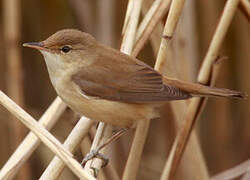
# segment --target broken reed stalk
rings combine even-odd
[[[219,23],[209,47],[208,51],[205,57],[201,68],[198,77],[198,82],[206,85],[209,81],[209,77],[211,77],[212,67],[213,64],[217,58],[219,50],[228,28],[231,22],[236,10],[238,6],[239,0],[227,0],[226,4]],[[187,111],[185,122],[184,126],[180,130],[173,145],[168,159],[165,166],[161,179],[172,179],[175,173],[189,138],[194,124],[197,117],[197,112],[199,112],[199,108],[201,101],[205,98],[193,98],[191,101]]]
[[[89,129],[95,122],[83,116],[82,116],[76,125],[68,136],[63,145],[67,150],[73,154],[76,148],[80,143],[84,137],[88,134]],[[48,166],[47,167],[40,178],[40,180],[52,180],[57,179],[60,175],[65,166],[66,166],[62,160],[56,156],[55,156]]]
[[[0,173],[0,179],[12,179],[17,173],[24,163],[25,163],[41,142],[39,138],[31,132],[25,137],[25,138],[15,151],[4,165],[1,170]],[[39,120],[39,123],[49,130],[55,125],[59,118],[66,108],[66,106],[59,97],[57,97]]]
[[[72,154],[64,148],[62,144],[51,134],[40,124],[13,101],[1,91],[0,92],[0,103],[10,112],[17,118],[27,127],[38,137],[39,137],[44,144],[59,157],[63,160],[70,169],[74,172],[76,176],[82,179],[95,180],[95,178],[82,169],[82,166],[74,159]]]
[[[21,107],[25,106],[24,100],[23,83],[23,75],[21,62],[21,55],[19,43],[20,38],[21,34],[20,35],[21,30],[20,25],[21,25],[20,20],[21,13],[20,0],[3,0],[4,22],[4,35],[6,56],[7,74],[8,79],[7,84],[7,91],[8,95],[18,103]],[[19,144],[22,140],[25,134],[24,128],[20,122],[15,120],[12,115],[8,121],[9,129],[13,134],[9,139],[11,143],[11,149],[14,150]],[[22,168],[22,172],[19,173],[19,179],[31,179],[31,172],[30,168],[28,164],[24,164]]]

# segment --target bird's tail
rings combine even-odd
[[[240,98],[246,98],[247,96],[246,94],[238,91],[221,88],[212,87],[203,85],[198,83],[192,83],[179,80],[166,77],[164,77],[163,80],[165,84],[173,86],[178,88],[182,90],[190,93],[191,95],[195,97],[196,96],[204,97],[211,96],[223,97]]]

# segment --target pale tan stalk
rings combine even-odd
[[[201,67],[198,77],[198,82],[205,84],[208,82],[210,72],[211,72],[212,65],[213,63],[216,59],[219,53],[219,51],[220,47],[228,29],[234,15],[239,3],[239,0],[228,0],[226,3],[224,10],[219,23],[217,27],[214,35],[211,42],[208,50]]]
[[[138,121],[138,122],[134,138],[132,144],[131,148],[125,168],[123,174],[123,180],[132,180],[136,179],[136,176],[138,171],[139,165],[143,150],[150,122],[149,118],[148,120]],[[141,9],[142,4],[142,0],[136,0],[138,1],[134,1],[134,4],[131,15],[132,18],[130,20],[128,24],[127,30],[124,36],[123,43],[121,47],[121,51],[125,53],[130,54],[132,53],[132,49],[135,41],[136,35],[137,26]]]
[[[0,92],[0,103],[10,112],[17,118],[27,127],[38,137],[39,137],[44,144],[59,157],[64,161],[67,165],[75,174],[77,176],[82,179],[88,179],[95,180],[95,178],[82,169],[82,166],[74,159],[72,154],[64,148],[62,144],[52,135],[40,124],[21,108],[15,103],[7,96],[1,91]]]
[[[11,179],[15,176],[18,171],[31,155],[38,146],[40,144],[40,140],[31,132],[30,132],[23,141],[18,147],[2,168],[0,172],[0,179]],[[38,122],[42,125],[47,129],[50,130],[55,124],[64,110],[65,110],[66,106],[59,97],[57,97],[43,115]]]
[[[155,69],[161,72],[163,71],[163,65],[165,62],[166,54],[170,40],[171,40],[177,25],[179,18],[181,14],[182,9],[184,5],[185,0],[176,0],[172,2],[170,8],[169,15],[168,15],[163,34],[163,37],[166,39],[162,39],[159,51],[156,62],[155,67]],[[172,65],[169,67],[170,71],[175,72],[173,71],[173,67]]]
[[[159,22],[155,27],[150,35],[150,37],[149,37],[153,52],[156,58],[160,45],[162,36],[163,29],[164,27],[163,28],[163,23],[161,22]],[[142,6],[142,15],[144,16],[148,13],[147,11],[152,7],[150,6],[153,0],[147,0],[146,2],[145,0]],[[145,29],[144,31],[146,31]],[[142,39],[141,37],[140,39]]]
[[[189,173],[191,178],[199,176],[197,177],[204,179],[208,179],[208,173],[206,167],[199,145],[197,137],[194,134],[191,139],[191,143],[188,147],[187,152],[185,156],[185,162],[189,164],[189,167],[195,166],[195,168],[191,168],[192,172],[190,173]],[[161,44],[156,64],[156,68],[162,73],[166,73],[168,76],[177,77],[176,69],[175,64],[171,57],[170,58],[171,49],[169,45],[170,38],[165,39],[167,40],[163,39]],[[171,104],[174,114],[176,120],[174,121],[177,123],[177,127],[179,127],[185,111],[186,107],[186,103],[184,102],[172,102]],[[177,22],[178,19],[173,20],[169,20],[168,26],[165,26],[164,33],[166,38],[166,32],[169,32],[168,36],[172,37],[173,34],[169,33],[170,32],[174,33],[174,28],[172,27],[176,27]],[[176,13],[173,9],[172,12],[170,9],[172,15],[170,16],[173,18],[177,17],[178,13],[180,16],[181,6],[179,6],[175,5],[171,7],[178,7],[177,11]],[[162,28],[158,27],[158,32],[160,32]],[[156,45],[158,44],[154,43],[155,48],[153,49],[157,49]],[[184,168],[186,167],[185,163],[183,164]],[[160,37],[156,36],[154,36],[158,39]],[[195,172],[200,172],[196,175],[197,173]],[[192,160],[192,163],[189,161]],[[164,68],[164,72],[163,72],[163,68]],[[174,2],[177,3],[179,2]]]
[[[136,57],[145,44],[149,38],[154,29],[159,22],[167,12],[169,9],[171,0],[157,0],[155,1],[154,1],[147,13],[144,17],[138,28],[136,36],[136,40],[132,54],[132,56]]]
[[[138,122],[136,130],[133,141],[129,155],[126,165],[123,175],[123,180],[132,180],[136,179],[137,171],[138,173],[139,164],[140,162],[143,149],[147,135],[149,126],[150,124],[150,119],[145,119],[147,120],[139,121]]]
[[[104,123],[100,122],[98,126],[98,128],[93,142],[91,147],[90,152],[93,150],[97,149],[97,147],[105,142],[112,134],[112,127],[111,125],[107,125]],[[88,161],[85,166],[84,169],[93,175],[97,177],[98,174],[103,164],[103,162],[102,160],[98,158],[94,158],[94,159]],[[106,148],[102,148],[104,149],[100,150],[100,153],[105,154],[106,154]]]
[[[189,157],[193,157],[191,156],[195,151],[196,155],[195,162],[197,161],[197,164],[200,164],[201,168],[198,168],[198,171],[201,171],[200,176],[202,177],[206,177],[205,179],[208,177],[206,167],[204,164],[204,161],[200,151],[198,142],[196,137],[194,137],[192,141],[192,145],[189,151],[187,152],[190,152],[186,155]],[[162,68],[166,58],[166,43],[164,42],[162,44],[161,42],[161,46],[160,59],[160,61],[158,57],[157,62],[161,65],[159,66],[158,66],[161,71]],[[181,110],[175,111],[177,115],[177,123],[180,123],[181,118],[182,119],[179,115],[183,114],[181,109],[183,109],[182,107],[185,107],[185,103],[184,105],[183,102],[181,106],[174,107],[174,109],[179,109]],[[176,26],[177,20],[176,21],[172,21],[172,20],[170,21],[172,26]],[[171,29],[166,32],[174,32],[172,27],[167,27]],[[170,71],[170,72],[174,77],[175,75],[175,70]],[[175,15],[172,11],[172,18],[177,16]],[[175,12],[178,14],[181,12],[179,11],[180,12]],[[156,46],[155,49],[158,49]],[[180,7],[179,5],[178,7]],[[162,40],[164,41],[166,40]],[[172,63],[171,61],[170,63]],[[160,29],[159,30],[160,32]],[[163,44],[164,43],[164,46]]]
[[[124,25],[124,34],[123,41],[121,47],[121,51],[128,54],[131,54],[132,49],[135,38],[136,30],[139,19],[141,4],[142,4],[142,0],[137,0],[135,1],[129,1],[125,20]],[[103,142],[105,142],[109,134],[109,136],[110,136],[112,132],[112,127],[109,125],[105,125],[102,123],[100,123],[93,143],[91,149],[94,149]],[[102,160],[96,158],[92,160],[91,160],[86,163],[85,169],[90,173],[97,175],[102,165]],[[101,151],[101,152],[105,152],[105,148],[104,147]],[[105,134],[105,136],[99,136],[103,134]],[[94,173],[93,168],[93,166],[95,171]]]
[[[130,1],[132,1],[132,7],[131,14],[128,16],[129,20],[124,32],[125,32],[123,35],[123,39],[122,44],[120,49],[123,53],[130,54],[132,53],[132,50],[134,45],[136,34],[137,27],[139,20],[140,12],[143,0],[134,0],[130,0],[128,5],[128,9],[129,11],[129,7]],[[125,18],[125,22],[126,24],[126,20]]]
[[[97,15],[98,19],[96,20],[100,23],[97,23],[99,27],[96,32],[98,40],[106,45],[108,45],[114,47],[115,42],[114,41],[114,34],[113,29],[114,21],[113,23],[114,10],[113,12],[114,7],[113,7],[115,2],[114,0],[108,1],[99,0],[98,2],[97,0],[98,10]],[[97,149],[97,147],[101,144],[102,144],[111,136],[112,132],[112,126],[104,124],[105,123],[99,123],[98,128],[96,135],[94,139],[94,142],[91,147],[91,150]],[[103,161],[98,158],[94,158],[94,159],[89,160],[84,167],[86,171],[87,171],[94,176],[97,176],[102,166]],[[100,151],[100,153],[106,154],[105,149],[105,148]]]
[[[212,40],[209,47],[208,51],[205,57],[201,68],[198,77],[198,82],[205,84],[209,83],[209,78],[211,74],[213,64],[217,58],[220,46],[221,45],[226,33],[235,12],[238,6],[239,0],[228,0],[226,4],[221,18]],[[197,117],[197,113],[199,112],[199,108],[201,101],[205,98],[193,98],[191,101],[187,111],[185,123],[178,134],[171,150],[170,155],[166,163],[161,179],[171,179],[175,173],[190,135],[194,124]]]
[[[196,37],[197,35],[195,28],[195,11],[194,6],[195,0],[187,1],[186,0],[177,30],[170,45],[169,46],[166,59],[171,63],[174,64],[175,69],[175,76],[173,72],[172,75],[174,77],[188,81],[193,81],[195,80],[198,68],[197,60],[198,56],[197,51]],[[199,139],[196,132],[191,134],[190,141],[187,147],[186,151],[180,164],[178,171],[177,179],[209,179],[209,176],[205,160],[200,146]],[[187,110],[188,101],[182,101],[170,102],[174,114],[175,122],[177,127],[176,130],[177,133],[183,123],[184,116]]]
[[[224,171],[212,177],[211,180],[223,180],[238,179],[236,178],[248,172],[250,172],[250,159],[234,167]]]
[[[101,170],[104,170],[99,173],[101,174],[98,174],[98,178],[102,179],[102,175],[107,179],[114,180],[118,180],[120,179],[118,174],[116,170],[113,165],[113,164],[112,160],[106,167]],[[81,151],[83,155],[85,155],[90,151],[91,147],[91,141],[89,137],[90,136],[86,137],[85,137],[81,143]],[[91,130],[90,129],[90,134],[92,134]],[[110,150],[110,147],[109,148]]]
[[[181,129],[181,131],[183,134],[178,133],[170,152],[166,165],[165,165],[163,173],[161,177],[161,180],[170,179],[172,179],[174,175],[175,174],[170,174],[170,172],[171,168],[176,166],[176,164],[173,164],[174,160],[175,160],[174,153],[179,154],[177,153],[181,153],[181,149],[179,149],[179,144],[177,144],[177,139],[180,140],[185,134],[188,130],[194,126],[194,124],[189,124],[185,123],[185,127],[184,125]],[[186,116],[186,121],[190,122],[189,117],[197,119],[199,118],[203,110],[207,100],[207,98],[203,98],[200,100],[199,98],[195,98],[190,102],[189,106],[196,107],[194,110],[194,108],[192,109],[188,108],[188,112],[186,113],[190,116]],[[209,81],[210,85],[214,85],[216,79],[217,79],[219,72],[220,64],[219,62],[223,59],[219,59],[218,62],[216,61],[213,66],[213,70],[211,73],[211,75]],[[184,141],[180,143],[187,143],[187,141]],[[203,180],[203,176],[198,178],[202,178]],[[180,162],[176,162],[177,164]]]
[[[18,45],[20,41],[21,24],[20,21],[21,15],[20,0],[3,0],[4,24],[4,36],[5,40],[4,45],[6,53],[7,76],[8,78],[6,81],[7,85],[7,89],[8,95],[18,103],[21,107],[25,106],[24,102],[23,81],[22,63],[21,58],[20,46]],[[10,136],[9,139],[11,143],[11,151],[19,145],[25,135],[24,128],[19,121],[16,121],[12,115],[8,121],[9,128],[13,134],[13,136]],[[31,179],[31,173],[30,166],[26,163],[22,166],[22,170],[19,174],[18,179]]]
[[[124,35],[126,30],[127,30],[128,23],[131,16],[131,14],[133,6],[134,1],[133,0],[129,0],[127,6],[127,8],[125,18],[123,25],[122,31],[122,35]]]
[[[250,1],[248,0],[240,0],[240,9],[241,9],[243,13],[246,17],[248,20],[249,22],[250,20]]]
[[[74,153],[74,152],[76,148],[80,143],[85,136],[86,136],[90,128],[94,123],[95,122],[83,116],[78,122],[71,132],[68,136],[63,145],[69,152]],[[50,180],[57,179],[60,175],[65,166],[64,162],[59,158],[56,155],[47,167],[40,178],[40,180]]]
[[[97,28],[96,35],[98,40],[102,43],[109,46],[113,47],[115,46],[114,33],[114,8],[115,0],[98,0],[97,3],[98,10],[97,11],[97,26],[99,26],[99,28]],[[91,150],[92,150],[96,149],[99,145],[105,143],[106,139],[108,139],[112,134],[112,130],[111,126],[100,123],[98,129],[98,131],[95,137],[94,142],[92,145]],[[86,170],[93,175],[96,173],[92,170],[94,169],[98,172],[101,168],[103,161],[97,158],[94,158],[94,159],[87,162],[85,166]],[[104,149],[100,151],[102,152],[100,153],[106,154],[105,149]],[[107,167],[111,169],[111,166]],[[105,176],[104,172],[102,175]],[[102,136],[98,136],[98,134],[100,135]]]
[[[184,177],[188,179],[208,179],[208,174],[204,158],[203,157],[198,140],[198,139],[195,133],[193,133],[191,137],[189,145],[187,147],[186,153],[185,153],[183,162],[181,168],[182,166],[181,173],[179,170],[179,174],[180,178]],[[173,49],[172,44],[169,44],[167,51],[162,53],[163,57],[162,58],[164,61],[160,64],[162,65],[161,69],[164,69],[164,72],[160,72],[176,78],[181,78],[177,75],[177,71],[176,62],[173,56]],[[182,121],[184,117],[183,114],[185,113],[186,109],[186,102],[180,101],[172,102],[170,103],[173,113],[177,129],[179,128]],[[159,23],[153,33],[151,38],[150,38],[154,53],[155,54],[157,54],[162,36],[163,27],[161,23]],[[147,4],[144,3],[143,10],[144,12],[144,9]],[[173,68],[168,68],[171,67]]]
[[[113,162],[109,162],[108,166],[107,166],[103,169],[103,173],[107,179],[114,180],[120,180],[120,178],[115,168],[114,167]],[[86,137],[85,137],[81,143],[81,146],[80,144],[82,154],[85,155],[90,151],[91,145],[91,141],[89,137],[90,136]],[[102,175],[101,173],[100,176]],[[99,179],[99,176],[98,177]]]
[[[164,32],[169,34],[167,35],[172,37],[172,36],[177,23],[177,21],[176,17],[179,17],[181,10],[183,5],[176,5],[176,4],[171,7],[177,7],[177,11],[176,12],[172,10],[171,18],[175,18],[175,20],[169,20],[169,26],[165,26],[165,28]],[[167,40],[162,40],[160,51],[158,55],[157,61],[156,64],[156,69],[161,71],[163,65],[165,61],[166,55],[167,43],[166,41],[170,42],[169,41],[169,37]],[[201,174],[206,177],[207,175],[206,168],[204,168],[205,173]],[[199,147],[198,144],[199,143],[194,143],[193,146],[194,147]],[[175,71],[173,70],[170,72],[175,75]],[[178,109],[178,111],[179,112],[174,114],[182,114],[184,113],[180,113]],[[198,158],[198,160],[203,160],[201,156],[201,158]],[[185,106],[185,104],[183,104],[182,107]],[[196,150],[195,152],[201,152]],[[190,154],[194,153],[190,151]],[[193,142],[198,142],[197,141],[197,140]],[[202,153],[198,153],[198,155],[200,154]],[[202,163],[203,166],[204,163]],[[176,109],[176,107],[174,108],[175,109]],[[179,110],[179,107],[177,107],[178,108]],[[177,118],[180,119],[182,118]],[[183,1],[182,3],[184,3]],[[180,108],[182,109],[184,108]],[[203,162],[205,161],[201,161]]]

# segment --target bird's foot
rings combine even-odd
[[[103,161],[102,168],[106,166],[107,166],[107,165],[109,161],[109,159],[103,154],[99,153],[100,148],[99,150],[93,149],[95,150],[93,150],[85,156],[81,163],[82,166],[85,166],[86,162],[94,158],[98,158],[102,160]]]

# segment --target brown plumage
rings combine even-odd
[[[45,58],[51,80],[59,96],[74,110],[95,120],[106,122],[116,125],[123,126],[130,126],[139,119],[152,118],[157,116],[154,112],[154,108],[161,105],[165,101],[186,99],[195,96],[211,96],[234,97],[243,98],[244,94],[240,92],[226,89],[210,87],[195,83],[191,83],[165,77],[146,64],[119,51],[100,44],[89,34],[76,30],[61,30],[42,42],[38,43],[28,43],[26,46],[38,49],[41,51]]]

